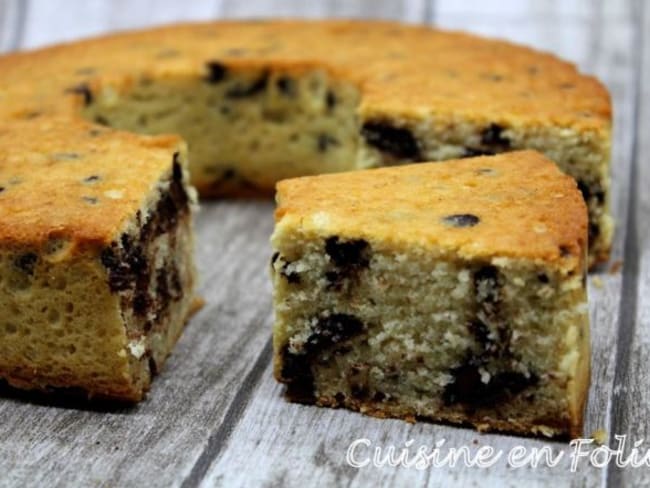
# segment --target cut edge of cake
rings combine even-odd
[[[540,165],[552,180],[543,191],[567,192],[553,202],[574,216],[562,224],[576,226],[560,244],[563,250],[552,256],[539,253],[533,258],[485,253],[459,255],[454,243],[443,249],[420,238],[417,232],[392,239],[367,221],[369,213],[358,216],[361,195],[382,192],[384,202],[392,201],[386,188],[377,182],[393,174],[420,180],[428,168],[415,166],[367,171],[366,190],[346,181],[353,173],[295,179],[279,183],[272,265],[276,319],[274,330],[274,375],[287,385],[287,395],[293,400],[325,406],[345,407],[376,416],[470,424],[478,429],[555,437],[580,435],[589,381],[589,333],[585,281],[586,210],[575,183],[557,170],[554,164],[531,151],[464,161],[457,171],[506,170],[493,161],[505,158],[523,161],[522,173]],[[483,215],[455,214],[450,232],[467,234],[484,224]],[[431,164],[431,179],[447,166],[449,181],[460,178],[448,163]],[[413,208],[396,200],[394,211],[402,211],[404,220]],[[330,211],[337,193],[341,193],[341,215]],[[404,199],[415,199],[416,182],[412,194],[397,192]],[[389,210],[378,205],[377,221]],[[519,183],[526,187],[532,184],[520,173]],[[301,208],[307,193],[313,204]],[[405,233],[405,227],[394,228],[396,234]]]

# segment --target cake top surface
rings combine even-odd
[[[277,189],[276,231],[273,240],[291,239],[296,230],[308,237],[327,237],[336,235],[343,239],[363,238],[374,246],[383,246],[397,252],[413,246],[427,250],[452,253],[468,259],[514,258],[558,264],[558,268],[573,270],[582,267],[587,237],[587,217],[586,206],[574,180],[560,171],[554,163],[536,151],[517,151],[500,155],[437,163],[425,163],[355,172],[297,178],[278,182]]]
[[[174,151],[183,147],[175,136],[146,137],[122,133],[116,138],[117,131],[104,128],[98,129],[89,124],[82,130],[69,131],[65,120],[50,119],[46,121],[15,121],[10,124],[0,124],[0,147],[11,149],[0,151],[0,242],[6,245],[18,244],[40,246],[52,240],[66,240],[80,245],[109,243],[147,202],[159,181],[172,171]],[[24,136],[27,130],[30,138]]]
[[[325,69],[357,85],[361,93],[360,112],[368,117],[380,117],[385,114],[419,119],[433,113],[439,116],[460,115],[479,124],[495,123],[510,126],[551,124],[580,131],[609,130],[611,110],[608,92],[595,78],[580,74],[574,66],[551,55],[501,41],[480,38],[476,36],[390,22],[337,20],[323,21],[274,20],[270,21],[227,21],[201,24],[186,24],[118,34],[29,52],[0,57],[0,114],[15,116],[45,116],[49,113],[78,114],[79,97],[92,94],[80,92],[79,87],[95,88],[106,83],[123,87],[139,80],[160,76],[206,77],[209,62],[223,63],[230,69],[272,66],[286,70]]]

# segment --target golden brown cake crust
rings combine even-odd
[[[447,250],[466,258],[490,258],[496,256],[554,262],[567,269],[580,269],[584,262],[587,227],[586,206],[573,179],[563,174],[552,161],[533,151],[518,151],[500,155],[437,163],[423,163],[398,167],[291,179],[278,183],[276,219],[278,227],[289,226],[298,221],[304,232],[339,233],[364,237],[403,246],[418,245],[426,248]],[[455,227],[446,217],[470,215],[478,219],[476,225]],[[531,182],[522,186],[522,181]]]
[[[0,145],[12,149],[0,152],[0,239],[4,246],[19,245],[41,246],[50,239],[63,239],[76,245],[108,244],[143,204],[145,196],[149,194],[151,182],[160,180],[163,174],[169,172],[173,152],[181,143],[176,136],[145,137],[104,128],[98,129],[89,124],[81,122],[72,130],[66,119],[58,118],[47,120],[0,122]]]
[[[362,92],[361,112],[413,115],[454,113],[479,122],[506,123],[511,126],[551,124],[581,131],[609,131],[611,108],[608,92],[597,79],[579,73],[574,66],[551,55],[502,41],[488,40],[467,34],[388,22],[275,20],[271,21],[242,21],[176,25],[144,31],[124,33],[0,58],[0,69],[3,75],[0,85],[0,113],[18,115],[39,112],[76,112],[70,101],[75,97],[63,95],[66,89],[70,95],[82,82],[92,86],[106,82],[128,85],[139,77],[153,76],[206,75],[206,61],[219,60],[231,68],[271,65],[297,71],[323,67],[359,85]],[[34,66],[38,66],[38,76],[34,76]]]

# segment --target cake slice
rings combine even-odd
[[[523,151],[440,163],[432,163],[284,180],[278,184],[272,264],[274,291],[274,370],[276,378],[287,385],[288,399],[325,406],[344,407],[380,417],[396,417],[411,421],[423,419],[473,425],[477,429],[556,437],[580,435],[589,377],[590,350],[585,282],[588,214],[576,182],[538,152]]]
[[[59,388],[87,395],[127,401],[139,401],[148,388],[153,374],[160,368],[180,334],[192,308],[195,279],[193,257],[192,209],[193,191],[188,185],[184,145],[177,137],[149,137],[124,134],[116,141],[115,131],[87,126],[86,130],[67,131],[65,121],[19,121],[0,127],[0,146],[13,149],[0,153],[0,332],[0,378],[14,387],[49,391]]]

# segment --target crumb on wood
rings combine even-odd
[[[595,275],[592,279],[592,283],[596,288],[601,289],[602,289],[604,285],[602,280],[600,277],[596,276]]]
[[[621,260],[615,260],[611,265],[609,271],[610,274],[616,274],[616,273],[620,272],[623,266],[623,261]]]
[[[603,429],[598,429],[592,433],[591,436],[594,440],[596,444],[600,445],[604,445],[607,441],[607,432]]]
[[[188,319],[199,311],[203,308],[206,302],[205,301],[202,297],[197,295],[197,296],[193,297],[188,314]]]

